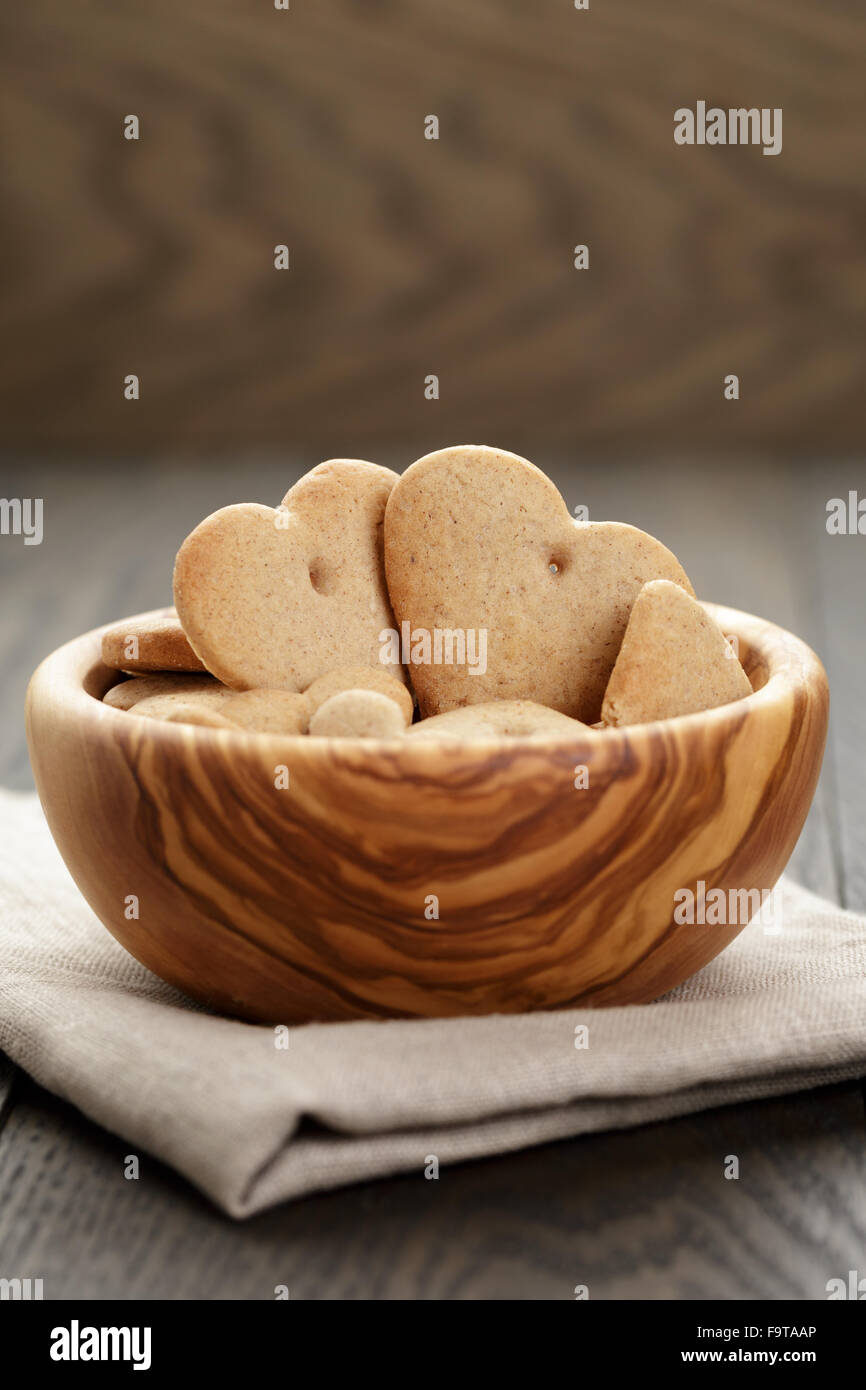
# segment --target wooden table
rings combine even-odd
[[[238,1226],[220,1214],[173,1172],[148,1159],[136,1184],[123,1180],[124,1142],[102,1131],[0,1059],[0,1274],[43,1277],[46,1297],[271,1299],[275,1284],[288,1284],[293,1298],[571,1298],[575,1283],[588,1283],[592,1298],[824,1298],[827,1278],[866,1268],[866,1130],[863,1086],[852,1082],[763,1102],[734,1105],[675,1121],[552,1144],[524,1153],[445,1169],[436,1184],[415,1175],[367,1184],[287,1205]],[[851,908],[866,909],[866,641],[863,630],[866,536],[829,536],[825,528],[826,500],[866,487],[862,463],[692,462],[662,459],[625,464],[539,460],[555,475],[569,505],[587,504],[592,518],[627,520],[655,533],[678,553],[701,596],[760,613],[794,630],[816,648],[828,668],[832,697],[830,737],[819,793],[790,869],[806,885]],[[31,786],[22,726],[22,704],[29,671],[57,644],[94,625],[169,601],[172,554],[202,515],[228,502],[251,499],[274,503],[314,458],[287,465],[271,457],[212,464],[165,460],[98,466],[81,461],[4,461],[2,495],[45,498],[45,543],[28,549],[12,536],[0,540],[0,784]],[[723,1178],[724,1156],[740,1156],[740,1181]],[[401,469],[412,458],[391,454],[378,460]]]

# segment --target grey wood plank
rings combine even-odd
[[[861,1093],[854,1082],[768,1101],[737,1105],[658,1125],[599,1135],[442,1170],[438,1182],[412,1175],[321,1195],[262,1214],[240,1227],[226,1220],[170,1171],[143,1155],[139,1180],[123,1179],[127,1145],[81,1119],[72,1109],[28,1083],[11,1116],[0,1150],[0,1248],[4,1273],[44,1278],[46,1298],[272,1299],[276,1284],[287,1284],[293,1299],[572,1299],[575,1284],[588,1284],[591,1298],[824,1299],[827,1280],[861,1264],[866,1234],[866,1157]],[[739,1157],[739,1179],[723,1176],[729,1154]]]
[[[0,1134],[11,1110],[12,1098],[12,1089],[16,1071],[14,1064],[4,1053],[0,1051]]]
[[[866,470],[861,463],[816,469],[811,489],[814,506],[815,547],[826,636],[826,664],[831,690],[831,731],[828,755],[831,764],[840,861],[841,901],[852,909],[866,911],[866,535],[830,535],[826,529],[826,502],[831,498],[847,498],[850,489],[866,498]]]

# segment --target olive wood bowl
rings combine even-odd
[[[70,642],[45,659],[31,680],[27,704],[28,739],[38,791],[56,844],[86,900],[117,941],[156,974],[217,1011],[266,1022],[471,1015],[650,1001],[678,984],[721,952],[744,925],[677,925],[673,916],[677,889],[772,889],[803,827],[819,774],[828,718],[828,688],[821,662],[803,642],[768,621],[707,604],[727,634],[735,634],[754,693],[734,704],[675,719],[542,741],[516,739],[443,745],[415,737],[376,741],[274,736],[160,722],[102,704],[102,695],[122,677],[101,662],[101,628]]]

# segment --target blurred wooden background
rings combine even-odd
[[[6,447],[138,453],[156,449],[311,448],[314,457],[481,439],[536,455],[539,448],[791,452],[844,452],[863,446],[862,395],[866,364],[866,10],[860,0],[599,0],[580,13],[569,0],[301,0],[282,13],[268,0],[28,0],[0,16],[2,250],[0,408]],[[676,148],[673,110],[696,103],[784,108],[784,150],[776,159],[756,148]],[[123,139],[123,117],[134,112],[142,123],[138,143]],[[123,400],[125,374],[141,376],[141,401]],[[741,400],[723,400],[723,377],[740,374]],[[274,244],[290,246],[291,270],[273,269]],[[590,245],[590,270],[573,269],[574,244]],[[440,401],[424,400],[426,374],[440,376]],[[440,117],[440,141],[424,140],[425,115]]]

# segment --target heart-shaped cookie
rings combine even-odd
[[[530,700],[591,724],[598,719],[603,696],[634,601],[645,581],[667,578],[693,594],[690,582],[675,556],[653,537],[624,523],[574,522],[554,484],[536,466],[512,454],[483,446],[458,446],[426,455],[405,472],[391,493],[385,515],[385,558],[388,586],[400,632],[400,643],[423,716],[491,700]]]
[[[237,731],[238,726],[224,717],[215,709],[202,705],[178,703],[165,713],[150,716],[159,719],[163,722],[184,724]]]
[[[209,516],[183,541],[174,570],[174,601],[189,642],[208,670],[233,689],[269,688],[301,691],[330,669],[348,665],[379,665],[380,633],[394,623],[383,574],[382,523],[387,498],[398,475],[370,462],[341,459],[321,463],[291,488],[279,509],[251,503],[229,506]],[[392,666],[392,673],[401,677],[401,667]]]
[[[166,697],[176,703],[181,701],[215,706],[234,693],[222,685],[208,674],[197,675],[181,673],[159,673],[135,676],[109,689],[102,702],[115,708],[128,710],[145,701],[155,697]]]
[[[652,581],[643,587],[634,604],[619,653],[606,690],[602,706],[602,718],[608,726],[624,726],[708,710],[752,694],[751,684],[733,649],[720,628],[697,601],[684,592],[681,586],[665,581]]]
[[[234,693],[221,712],[233,725],[257,733],[298,735],[306,733],[309,721],[309,705],[304,695],[283,690],[252,689],[244,692]]]
[[[167,608],[144,619],[132,619],[108,628],[102,636],[102,659],[104,664],[129,673],[178,671],[195,672],[205,669],[191,648],[174,609]]]
[[[163,719],[170,717],[176,710],[202,709],[216,711],[224,715],[234,694],[232,690],[209,677],[202,678],[202,684],[197,688],[190,683],[166,688],[134,701],[129,707],[131,713],[148,718]],[[210,685],[203,684],[206,679]]]
[[[406,732],[408,737],[449,741],[480,740],[496,740],[515,738],[577,738],[592,732],[582,723],[555,710],[524,700],[506,700],[457,708],[421,721]]]

